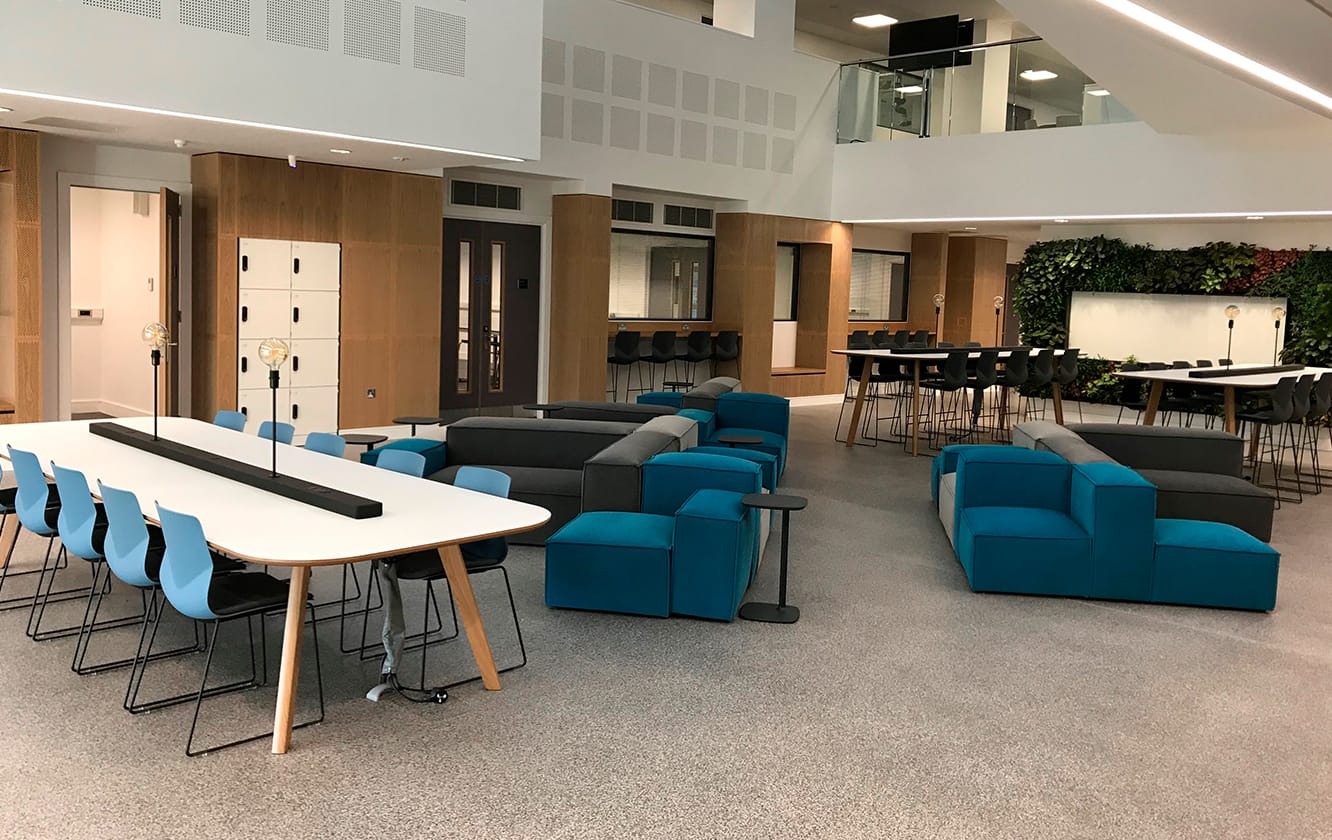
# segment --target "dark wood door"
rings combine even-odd
[[[159,239],[160,259],[159,283],[160,291],[159,320],[169,331],[170,343],[164,354],[164,363],[159,371],[163,414],[172,416],[179,415],[179,384],[181,378],[179,364],[180,318],[180,285],[179,280],[180,250],[181,199],[179,194],[164,187],[160,191],[159,211],[160,221]]]
[[[441,330],[441,411],[476,410],[530,403],[536,401],[539,345],[540,291],[540,227],[470,220],[444,219],[444,234]]]

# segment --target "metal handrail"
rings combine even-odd
[[[1041,36],[1027,36],[1026,37],[990,42],[963,47],[935,50],[865,59],[841,63],[840,67],[859,66],[870,64],[876,65],[886,61],[931,55],[981,51],[986,49],[1043,41]]]

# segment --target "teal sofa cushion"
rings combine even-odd
[[[422,454],[426,460],[424,475],[428,476],[443,469],[447,466],[446,458],[447,446],[445,442],[428,438],[418,438],[414,437],[395,440],[362,454],[359,458],[363,464],[376,465],[381,452],[388,450],[401,450]]]
[[[705,489],[694,493],[677,512],[671,573],[671,613],[727,621],[733,620],[751,580],[757,533],[753,518],[742,504],[740,493]]]
[[[675,527],[675,517],[623,512],[587,512],[579,515],[546,541],[545,599],[547,606],[666,617],[670,614],[671,557]]]
[[[1223,523],[1190,520],[1162,519],[1155,522],[1155,571],[1151,600],[1160,603],[1269,611],[1275,608],[1280,555],[1275,549],[1234,526]]]
[[[1151,599],[1154,552],[1156,493],[1155,487],[1131,469],[1115,463],[1098,462],[1073,465],[1070,493],[1070,515],[1092,538],[1092,578],[1090,595],[1097,598],[1146,601]]]
[[[771,492],[776,492],[777,482],[776,456],[769,453],[751,449],[720,446],[698,446],[689,449],[687,452],[738,458],[758,465],[761,471],[763,488]]]
[[[1091,586],[1091,537],[1068,515],[1059,511],[1042,508],[992,506],[964,508],[959,512],[956,539],[958,556],[973,591],[1073,596],[1088,596]]]
[[[687,417],[696,421],[698,425],[698,438],[699,442],[710,440],[717,430],[716,416],[713,412],[701,409],[687,408],[679,411],[679,416]]]

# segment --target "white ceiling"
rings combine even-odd
[[[1003,6],[993,0],[796,0],[796,29],[859,47],[880,55],[887,54],[888,28],[870,29],[852,23],[852,17],[880,13],[905,21],[957,14],[962,18],[989,19],[1009,19],[1013,17]]]

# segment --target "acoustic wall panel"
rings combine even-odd
[[[708,114],[710,106],[710,91],[711,83],[708,76],[687,71],[683,71],[682,76],[682,106],[684,110],[701,114]]]
[[[647,135],[646,150],[650,153],[671,156],[675,156],[675,120],[671,117],[650,112],[647,117]]]
[[[180,23],[187,25],[247,37],[251,35],[251,4],[249,0],[180,0],[179,13]]]
[[[745,86],[745,121],[752,124],[763,126],[767,126],[769,111],[769,93],[766,89],[755,86]]]
[[[723,79],[716,79],[714,93],[714,116],[738,120],[740,116],[740,87],[738,83]]]
[[[91,7],[109,10],[151,18],[160,19],[162,15],[162,5],[161,0],[83,0],[83,5]]]
[[[567,45],[563,42],[544,37],[542,56],[542,81],[549,84],[564,85],[566,81],[566,75]]]
[[[576,89],[600,93],[605,91],[605,73],[606,55],[604,51],[579,46],[575,46],[573,53],[573,85]]]
[[[641,112],[635,109],[612,106],[610,110],[610,146],[637,151],[641,147],[642,117]]]
[[[615,54],[612,58],[611,79],[611,92],[613,96],[635,100],[641,100],[643,83],[643,61],[636,59]]]
[[[746,131],[744,135],[743,164],[745,168],[754,169],[765,169],[767,165],[767,137],[763,134]]]
[[[575,98],[572,103],[571,138],[576,141],[601,145],[605,144],[604,108],[601,103]]]
[[[413,66],[417,69],[461,77],[466,75],[467,18],[434,9],[416,6],[414,18],[414,59]]]
[[[329,47],[329,0],[267,0],[266,27],[266,40],[287,45],[327,51]]]
[[[789,131],[794,131],[796,127],[796,97],[783,93],[775,93],[773,97],[773,127],[780,130]]]
[[[399,65],[401,58],[402,3],[397,0],[345,0],[343,30],[344,38],[343,51],[345,55]]]
[[[675,68],[657,64],[650,64],[648,70],[648,99],[650,103],[666,107],[675,107],[677,102],[678,73]]]
[[[704,123],[692,120],[681,120],[680,129],[680,157],[697,161],[707,161],[707,144],[708,126]]]
[[[735,165],[737,161],[739,138],[739,134],[735,129],[723,126],[713,126],[713,143],[712,162],[727,165]]]

